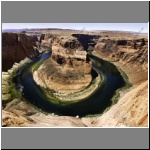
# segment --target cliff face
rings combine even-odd
[[[93,50],[98,40],[101,36],[100,35],[96,35],[82,34],[72,34],[72,36],[77,38],[80,42],[86,51],[87,50]]]
[[[127,63],[128,63],[139,66],[140,65],[142,65],[147,71],[148,67],[148,40],[143,38],[142,39],[138,39],[133,41],[134,40],[120,40],[104,39],[100,39],[96,46],[94,50],[100,54],[106,56],[110,59],[116,61],[121,61],[126,64]]]
[[[7,105],[3,111],[2,109],[2,126],[5,127],[55,127],[53,126],[60,127],[85,127],[85,126],[80,119],[74,117],[64,116],[60,116],[49,114],[45,114],[38,111],[28,103],[22,100],[18,99],[15,99]]]
[[[120,96],[118,102],[114,105],[105,113],[100,116],[87,118],[80,118],[65,116],[58,116],[54,114],[50,114],[46,115],[41,112],[25,101],[18,99],[12,99],[2,111],[2,126],[38,126],[57,127],[59,126],[80,127],[147,127],[148,125],[148,40],[140,38],[134,41],[131,39],[124,39],[124,33],[119,35],[115,33],[106,37],[100,37],[100,38],[96,45],[97,37],[92,37],[84,36],[79,34],[71,36],[60,36],[49,34],[46,35],[42,34],[40,38],[41,45],[52,48],[52,56],[44,62],[34,74],[34,79],[40,86],[56,90],[63,93],[63,92],[70,93],[86,87],[91,81],[91,62],[86,59],[86,51],[83,50],[88,47],[92,40],[96,43],[93,54],[108,61],[113,61],[114,65],[122,69],[127,75],[133,86],[128,89],[119,92]],[[4,34],[2,40],[2,48],[5,61],[8,65],[10,61],[14,62],[13,58],[21,59],[23,55],[30,54],[30,52],[23,49],[26,47],[31,47],[24,40],[28,39],[20,40],[24,43],[24,47],[18,39],[18,34]],[[36,41],[36,37],[32,37],[32,41],[31,46]],[[2,84],[2,93],[8,92],[3,90],[5,86]],[[7,76],[5,76],[5,80],[7,80]],[[118,37],[123,38],[118,40]],[[7,82],[3,82],[5,85]],[[115,36],[116,39],[112,38]],[[20,55],[21,51],[22,55]]]
[[[19,34],[19,35],[15,33],[2,33],[2,71],[6,71],[11,68],[14,63],[14,62],[18,62],[26,57],[32,58],[38,55],[38,51],[34,50],[33,47],[34,45],[35,47],[35,41],[37,40],[35,36],[32,36],[28,37],[27,35],[23,34]]]
[[[100,117],[96,118],[94,123],[90,126],[96,126],[103,127],[101,126],[110,127],[119,126],[138,127],[147,127],[148,125],[148,96],[147,98],[148,90],[148,83],[149,82],[145,81],[138,86],[133,88],[133,89],[120,98],[119,102],[110,109],[110,110]]]
[[[59,36],[48,34],[50,35],[45,35],[45,37],[43,41],[42,40],[42,45],[48,46],[52,48],[52,53],[51,58],[50,58],[44,62],[34,74],[34,79],[36,83],[45,88],[48,88],[61,93],[65,93],[69,94],[70,93],[79,91],[87,87],[90,83],[92,79],[91,72],[92,64],[90,60],[88,60],[86,56],[87,54],[80,42],[75,38],[71,36]]]
[[[91,126],[93,127],[97,126],[102,127],[121,127],[125,126],[132,127],[147,127],[148,125],[148,40],[146,39],[142,39],[142,38],[134,41],[130,40],[106,39],[100,39],[96,46],[94,51],[93,54],[95,54],[102,58],[113,62],[116,66],[120,68],[126,73],[128,77],[130,82],[132,83],[132,87],[124,91],[121,91],[119,100],[115,105],[111,107],[111,109],[99,117],[93,118],[94,122],[89,119],[87,119],[83,118],[82,120],[87,126]]]

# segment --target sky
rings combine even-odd
[[[34,28],[56,28],[67,29],[84,30],[107,30],[124,31],[129,31],[138,32],[147,33],[148,31],[148,23],[2,23],[2,29],[22,29],[29,28],[27,29]]]

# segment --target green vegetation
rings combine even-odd
[[[18,71],[17,69],[13,71],[10,75],[8,82],[9,82],[9,86],[7,88],[9,94],[11,94],[11,99],[20,98],[22,97],[20,90],[16,89],[16,85],[13,80],[16,75],[17,75]]]
[[[115,93],[111,100],[112,102],[113,103],[102,112],[104,113],[91,115],[90,114],[85,117],[93,117],[100,116],[106,112],[111,108],[111,106],[117,103],[119,99],[120,95],[120,91],[122,91],[132,86],[133,85],[129,82],[128,77],[120,68],[116,67],[115,67],[120,73],[120,74],[123,78],[125,82],[125,86],[121,88],[117,89]],[[20,98],[21,100],[25,100],[26,102],[30,104],[35,108],[41,112],[47,114],[47,113],[43,111],[39,108],[35,106],[30,103],[24,98],[22,96],[21,91],[16,89],[16,86],[13,80],[16,75],[17,75],[18,71],[17,69],[14,71],[13,71],[9,79],[9,85],[8,90],[11,95],[11,99]],[[64,101],[55,97],[54,93],[56,93],[56,91],[48,89],[42,88],[43,94],[44,92],[43,96],[46,97],[47,101],[49,98],[51,102],[59,106],[63,106],[68,105],[75,103],[79,101],[81,101],[81,98],[80,100],[72,101]],[[33,65],[31,69],[32,73],[37,70],[40,66],[46,59],[43,60],[38,62]],[[101,81],[100,80],[98,88],[99,87],[105,82],[105,76],[102,76],[104,75],[98,73],[98,71],[94,70],[97,72],[100,77]],[[100,63],[98,63],[99,67],[102,67],[102,64]],[[93,84],[92,82],[91,84]]]
[[[79,92],[73,93],[66,96],[64,96],[60,94],[60,96],[57,95],[57,96],[53,93],[58,93],[55,91],[50,89],[46,89],[41,87],[41,88],[44,93],[44,95],[46,95],[48,97],[49,101],[55,104],[64,105],[62,106],[67,105],[68,105],[76,103],[80,101],[83,101],[96,92],[97,89],[101,86],[102,83],[103,85],[104,78],[101,74],[96,71],[98,70],[94,70],[98,73],[98,75],[97,79],[93,80],[90,85],[83,90]],[[95,88],[92,86],[97,85],[98,87],[93,92],[91,88]],[[70,100],[66,100],[64,99],[68,99],[68,96]],[[76,99],[76,100],[72,98],[75,97]],[[84,99],[83,96],[83,95],[85,95]],[[91,94],[88,94],[89,93]]]
[[[43,63],[44,62],[49,58],[47,58],[45,59],[37,62],[33,65],[32,66],[32,73],[38,69]],[[47,51],[43,53],[48,53],[48,51]],[[48,67],[48,69],[49,69],[49,68]]]
[[[120,68],[115,65],[117,72],[118,70],[120,74],[124,80],[125,84],[124,86],[116,90],[111,100],[112,102],[112,104],[105,109],[102,113],[96,114],[93,115],[93,114],[86,115],[87,119],[89,117],[98,117],[102,115],[108,111],[113,105],[117,103],[120,97],[120,92],[123,92],[127,89],[131,87],[132,87],[132,83],[130,82],[128,77],[124,71]],[[97,62],[98,66],[101,67],[101,64]],[[113,62],[111,61],[106,60],[108,61],[108,62],[113,64]],[[93,56],[98,57],[96,55]]]
[[[20,90],[17,90],[16,87],[15,83],[12,81],[11,80],[10,85],[8,89],[10,94],[11,94],[11,98],[13,99],[18,98],[22,98],[22,94],[21,94]]]
[[[87,55],[92,55],[93,50],[87,50]]]
[[[36,63],[32,66],[32,72],[36,71],[40,66],[40,64],[41,66],[44,61],[45,60],[43,60],[41,61],[40,61]]]
[[[126,89],[130,87],[132,87],[132,83],[130,82],[128,77],[124,71],[122,71],[118,66],[117,68],[124,80],[126,84],[124,88]]]
[[[19,70],[23,68],[26,64],[26,63],[20,67],[17,68],[13,70],[14,71],[10,74],[9,75],[9,79],[7,80],[8,84],[7,86],[6,84],[6,89],[7,93],[5,94],[10,94],[11,96],[10,95],[10,100],[8,101],[1,101],[3,102],[3,106],[4,105],[13,100],[14,99],[18,98],[23,99],[21,91],[19,89],[18,90],[14,81],[14,79],[18,73]]]
[[[120,92],[122,92],[131,87],[132,87],[132,83],[130,83],[128,77],[124,71],[122,71],[118,66],[117,68],[123,78],[125,82],[125,86],[121,88],[120,88],[117,90],[116,91],[112,99],[112,103],[113,101],[112,105],[116,104],[118,101],[120,96]]]

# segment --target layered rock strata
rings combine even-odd
[[[32,58],[38,56],[39,52],[36,50],[34,50],[33,46],[37,46],[35,45],[35,41],[38,39],[34,36],[27,36],[26,34],[20,33],[21,34],[13,33],[2,33],[2,71],[6,71],[12,67],[15,62],[18,62],[22,60],[27,57],[30,58]]]
[[[107,56],[110,59],[114,61],[121,61],[125,64],[129,63],[137,66],[140,65],[142,65],[144,70],[147,70],[148,68],[148,40],[145,38],[140,38],[142,39],[130,40],[121,39],[123,40],[116,39],[118,40],[110,39],[100,39],[96,46],[95,47],[94,51],[98,52],[99,54],[103,56]]]
[[[2,72],[2,103],[5,104],[13,99],[14,95],[15,97],[17,93],[15,91],[19,90],[17,89],[15,89],[16,87],[14,84],[13,80],[14,76],[18,70],[22,68],[22,67],[28,63],[32,62],[30,61],[32,60],[28,58],[24,58],[26,59],[22,60],[18,63],[14,63],[11,69],[10,69],[6,72]],[[24,87],[20,87],[19,91],[20,90],[22,90],[20,89]]]
[[[7,104],[2,111],[2,127],[22,126],[26,126],[31,127],[31,126],[38,127],[38,126],[43,127],[47,126],[48,127],[59,127],[57,126],[64,127],[104,127],[148,127],[148,68],[147,57],[148,49],[147,44],[147,39],[144,40],[146,44],[139,48],[134,47],[134,42],[131,40],[124,40],[133,44],[132,47],[128,47],[127,44],[121,45],[117,44],[118,38],[117,40],[111,39],[108,41],[114,41],[111,46],[105,41],[109,40],[101,38],[97,45],[96,45],[94,54],[101,58],[109,61],[113,61],[114,64],[125,72],[129,78],[130,82],[134,85],[132,87],[124,91],[120,91],[120,96],[118,102],[113,106],[105,113],[100,116],[87,118],[83,117],[83,118],[64,116],[58,116],[53,113],[47,115],[37,110],[31,105],[21,99],[16,99],[10,98],[12,101]],[[7,94],[7,91],[3,89],[7,83],[7,73],[2,73],[2,76],[6,75],[2,82],[3,83],[2,88],[2,92]],[[106,50],[107,45],[110,48]],[[124,33],[123,36],[119,35],[120,37],[124,37]],[[115,32],[115,36],[119,36],[116,34]],[[121,53],[118,56],[117,53]],[[124,52],[121,54],[122,50]],[[135,58],[130,60],[130,58]],[[113,36],[111,35],[109,38]],[[126,61],[129,59],[130,61]],[[111,48],[116,47],[117,48]]]
[[[93,54],[104,59],[108,61],[112,61],[112,63],[123,70],[127,75],[129,77],[129,81],[132,83],[132,87],[124,91],[120,91],[120,97],[118,103],[111,107],[111,109],[99,117],[95,117],[91,119],[89,118],[84,118],[82,119],[83,123],[87,126],[96,127],[94,126],[105,127],[125,127],[123,126],[130,127],[147,127],[148,125],[148,46],[148,42],[147,38],[144,39],[140,38],[136,40],[124,40],[104,39],[100,39],[96,46],[94,51]]]
[[[34,72],[34,79],[38,85],[43,86],[41,87],[47,88],[54,91],[58,93],[68,94],[76,92],[78,92],[84,89],[91,83],[92,79],[91,73],[92,63],[91,61],[87,59],[87,53],[77,39],[71,36],[63,36],[57,37],[54,35],[46,35],[45,40],[41,42],[43,43],[41,44],[46,45],[52,48],[52,52],[51,57],[44,62],[38,69],[38,70]]]

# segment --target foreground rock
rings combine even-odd
[[[143,84],[142,82],[139,86],[133,88],[123,96],[120,98],[118,103],[113,106],[112,107],[109,111],[103,114],[102,116],[93,118],[94,121],[90,121],[92,120],[88,118],[82,118],[83,123],[87,125],[87,126],[96,127],[147,127],[148,125],[148,99],[147,95],[148,91],[148,83],[146,80]]]
[[[148,125],[148,109],[147,111],[148,104],[148,100],[147,96],[148,90],[148,83],[146,80],[145,82],[140,84],[139,86],[132,88],[132,90],[127,91],[120,99],[118,103],[113,106],[112,107],[108,112],[99,117],[87,118],[80,118],[65,116],[56,116],[55,114],[51,114],[47,115],[40,112],[34,108],[34,107],[19,99],[15,99],[7,105],[3,111],[2,112],[2,126],[11,126],[9,127],[16,126],[26,126],[33,127],[31,126],[40,127],[147,127]]]
[[[104,39],[100,39],[100,40],[95,47],[95,51],[92,53],[106,60],[111,61],[117,66],[123,70],[126,73],[128,77],[130,82],[132,83],[132,87],[124,91],[120,92],[120,96],[118,103],[111,107],[111,109],[107,112],[102,115],[103,116],[93,118],[91,122],[91,119],[85,118],[87,119],[83,118],[82,121],[87,125],[93,127],[97,126],[102,127],[121,127],[125,126],[130,127],[147,127],[148,125],[148,50],[147,39],[138,39],[133,42],[132,40],[124,40]]]
[[[2,112],[2,126],[13,127],[19,126],[24,127],[28,126],[33,127],[55,127],[53,126],[62,127],[82,127],[86,126],[82,123],[81,119],[73,117],[65,116],[57,116],[54,114],[49,114],[47,115],[42,113],[37,110],[32,106],[31,105],[26,103],[26,102],[19,99],[15,99],[9,103]]]
[[[97,118],[97,121],[91,126],[119,126],[138,127],[146,127],[148,124],[148,101],[147,97],[148,89],[148,83],[146,80],[145,82],[134,88],[123,96],[116,105],[115,105],[106,113],[101,117]]]

